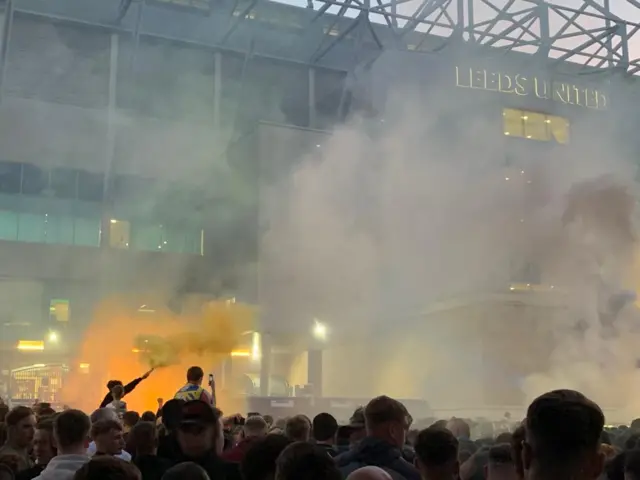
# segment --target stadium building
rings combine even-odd
[[[127,294],[133,309],[146,310],[148,296],[160,297],[175,310],[191,298],[207,299],[228,296],[265,306],[259,262],[259,237],[263,229],[261,188],[323,142],[335,126],[357,115],[377,122],[396,113],[393,93],[406,88],[420,93],[426,110],[435,93],[452,101],[437,127],[451,137],[468,135],[469,119],[483,118],[487,130],[478,139],[478,148],[490,146],[506,164],[536,157],[558,145],[569,151],[606,150],[615,141],[618,154],[640,157],[640,138],[637,134],[640,60],[634,58],[634,35],[639,29],[640,5],[633,1],[588,0],[571,9],[556,2],[489,0],[359,1],[309,0],[305,5],[258,0],[91,0],[4,0],[0,62],[0,296],[3,375],[33,364],[65,362],[100,300],[111,295]],[[322,394],[323,356],[317,343],[285,340],[290,336],[310,336],[308,323],[284,333],[269,325],[269,314],[263,319],[262,368],[254,384],[257,393],[268,394],[273,374],[292,384],[313,383],[316,394]],[[301,364],[286,347],[288,343],[310,350]],[[541,281],[528,273],[518,279],[530,284]],[[284,365],[305,365],[295,376]],[[287,360],[267,361],[272,350]],[[606,142],[593,135],[595,123]]]

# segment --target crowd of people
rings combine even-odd
[[[218,480],[570,480],[640,480],[640,419],[627,426],[605,427],[605,417],[598,405],[580,393],[572,390],[557,390],[543,394],[529,405],[525,419],[509,432],[503,432],[492,438],[472,438],[469,422],[458,418],[431,422],[421,428],[401,402],[386,396],[377,397],[355,411],[348,425],[341,425],[330,413],[319,413],[313,419],[300,415],[275,420],[270,415],[225,416],[212,404],[216,395],[203,395],[202,370],[195,366],[187,374],[188,383],[155,412],[126,411],[121,397],[134,388],[124,388],[120,382],[110,383],[110,392],[101,406],[90,415],[74,408],[57,412],[48,405],[2,407],[2,446],[0,450],[0,480]],[[117,408],[108,407],[115,401]]]

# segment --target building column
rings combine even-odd
[[[308,128],[316,128],[316,109],[315,86],[315,68],[311,67],[308,70],[308,99],[309,103],[308,107],[309,109]]]
[[[13,0],[7,0],[6,5],[2,19],[2,30],[0,34],[0,99],[2,98],[8,53],[10,39],[13,20],[13,14],[14,10],[13,5]]]
[[[270,382],[272,357],[271,340],[270,335],[266,333],[261,333],[261,351],[260,374],[260,396],[269,396],[270,390]]]
[[[312,385],[313,396],[317,398],[322,397],[323,383],[322,379],[323,375],[323,370],[322,366],[323,358],[323,351],[319,349],[310,349],[307,353],[307,363],[308,373],[307,375],[308,383]]]

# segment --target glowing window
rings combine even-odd
[[[53,299],[50,301],[49,312],[49,316],[51,321],[62,322],[69,322],[69,300],[65,299]]]
[[[504,134],[509,136],[520,137],[524,137],[524,123],[522,118],[523,112],[519,110],[509,109],[503,109],[503,120]]]
[[[121,220],[115,219],[111,219],[110,222],[109,239],[109,243],[110,247],[115,248],[120,248],[125,249],[129,248],[131,227],[129,222]]]
[[[569,141],[570,122],[565,118],[541,113],[522,110],[510,109],[503,109],[503,129],[505,135],[515,137],[547,142],[552,141],[562,144],[567,144]]]

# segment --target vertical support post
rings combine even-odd
[[[262,353],[260,369],[260,396],[269,396],[270,390],[270,382],[272,358],[271,339],[269,333],[262,333],[261,338],[261,351]]]
[[[467,31],[469,36],[468,40],[471,44],[476,42],[475,31],[474,7],[474,0],[467,0]]]
[[[311,66],[308,70],[308,91],[309,113],[308,124],[309,128],[316,128],[316,109],[315,86],[315,68]]]
[[[13,0],[7,0],[4,15],[1,37],[0,54],[0,101],[2,100],[3,96],[5,73],[6,75],[6,65],[8,54],[12,28],[14,11]]]
[[[213,83],[214,93],[213,116],[215,135],[220,136],[220,125],[221,119],[220,119],[222,87],[222,56],[221,52],[217,51],[214,54],[214,85]]]
[[[322,397],[323,393],[323,352],[322,350],[317,348],[308,350],[308,357],[307,366],[308,370],[307,375],[307,381],[312,385],[314,397],[318,398]]]
[[[104,168],[103,191],[104,205],[111,205],[109,201],[111,178],[115,153],[116,127],[117,88],[119,46],[119,37],[117,33],[112,33],[110,39],[110,56],[109,71],[108,94],[108,100],[106,112],[106,134]],[[110,208],[103,209],[101,235],[101,246],[105,247],[109,245],[109,241],[110,221],[111,217]]]
[[[540,44],[538,48],[537,54],[542,60],[546,61],[549,56],[551,44],[549,17],[549,10],[547,4],[541,3],[536,7],[539,21],[540,31]]]

